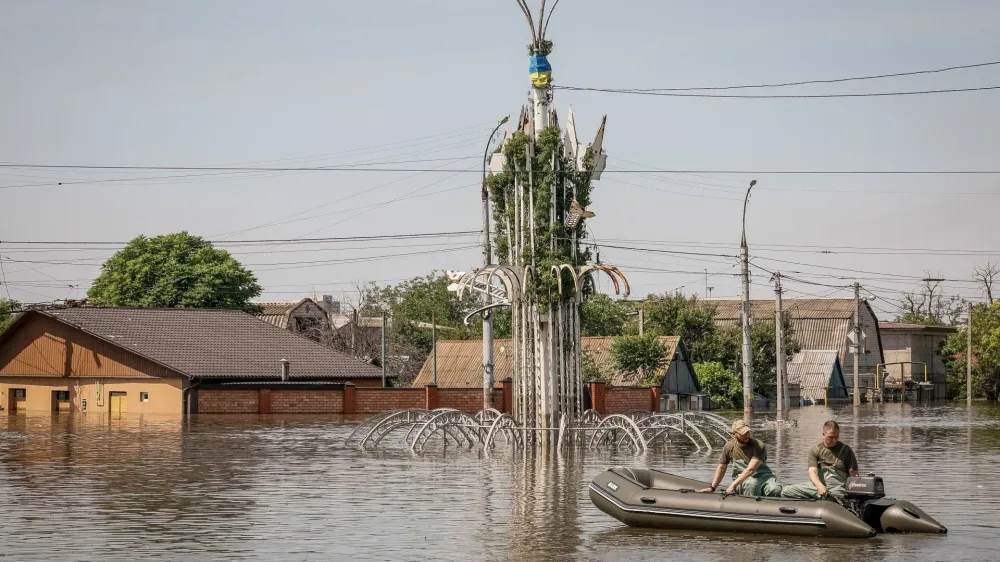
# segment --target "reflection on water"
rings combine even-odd
[[[204,417],[186,424],[175,418],[131,417],[115,420],[93,416],[6,416],[0,423],[0,471],[0,523],[6,534],[0,554],[16,560],[133,560],[138,558],[240,560],[424,559],[429,560],[764,560],[992,560],[1000,521],[1000,488],[993,477],[1000,459],[1000,406],[877,404],[860,408],[856,419],[852,407],[798,409],[798,428],[757,432],[769,449],[771,465],[783,483],[805,480],[805,450],[820,439],[821,425],[830,416],[842,423],[842,438],[856,449],[864,472],[873,470],[885,478],[889,495],[913,500],[950,528],[949,536],[883,536],[867,542],[675,533],[627,528],[595,509],[585,487],[598,472],[617,464],[656,467],[707,480],[715,466],[715,454],[697,454],[681,440],[636,459],[621,453],[597,453],[580,450],[525,455],[505,453],[486,459],[479,452],[440,447],[418,456],[397,445],[403,433],[386,438],[382,451],[365,454],[343,443],[353,426],[327,417]]]

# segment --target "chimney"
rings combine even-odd
[[[280,360],[281,368],[281,381],[287,381],[289,376],[290,368],[290,363],[284,358]]]

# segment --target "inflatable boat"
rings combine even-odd
[[[910,502],[885,498],[883,480],[873,475],[848,479],[845,505],[829,500],[799,500],[731,495],[720,492],[702,493],[695,491],[706,487],[710,484],[650,469],[632,469],[619,467],[607,470],[592,480],[589,492],[591,500],[600,510],[629,526],[698,531],[716,531],[746,534],[776,534],[846,538],[871,538],[880,533],[948,533],[946,528]]]

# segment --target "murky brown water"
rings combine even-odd
[[[771,465],[783,483],[804,480],[803,458],[808,447],[818,441],[821,423],[830,415],[843,423],[842,439],[856,448],[864,471],[875,470],[885,478],[889,495],[912,500],[950,528],[947,536],[884,536],[867,541],[692,535],[626,528],[590,504],[585,486],[598,472],[614,464],[653,466],[707,480],[714,467],[715,456],[695,455],[691,449],[658,450],[643,457],[578,451],[555,455],[481,457],[477,451],[447,449],[412,455],[398,444],[402,435],[388,437],[379,453],[364,453],[343,442],[354,426],[324,417],[204,417],[189,424],[167,418],[113,420],[63,416],[10,416],[0,434],[0,526],[0,556],[18,560],[553,560],[851,560],[996,560],[1000,534],[1000,406],[889,406],[863,407],[857,424],[850,409],[798,409],[799,428],[757,433],[770,449]]]

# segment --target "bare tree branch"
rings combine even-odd
[[[989,304],[993,304],[994,300],[992,294],[992,286],[997,275],[1000,274],[1000,268],[995,262],[988,262],[983,268],[974,268],[973,278],[983,285]]]

